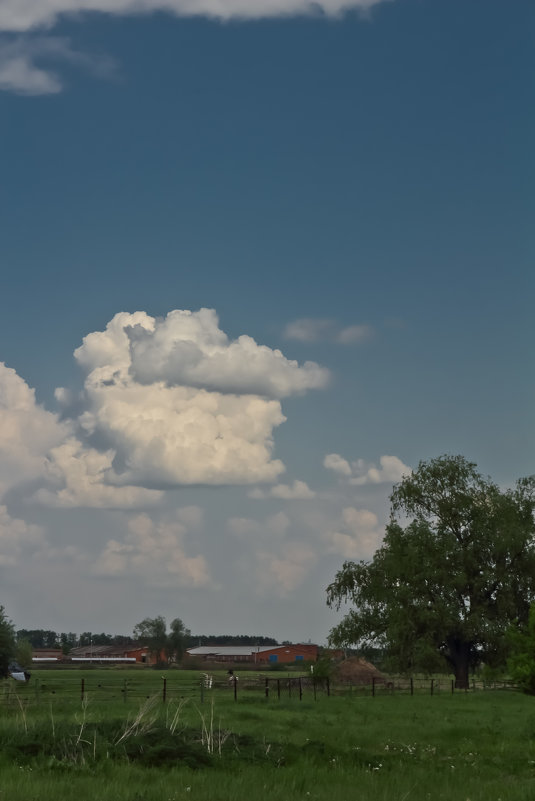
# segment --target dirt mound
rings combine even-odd
[[[378,682],[384,682],[387,680],[374,665],[364,659],[356,657],[348,657],[339,663],[334,672],[334,677],[338,682],[357,685],[358,684],[371,684],[373,677]]]

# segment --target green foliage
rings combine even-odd
[[[32,663],[32,652],[33,650],[31,644],[26,640],[22,640],[18,639],[16,643],[15,654],[15,659],[20,666],[26,669],[31,667]]]
[[[17,631],[17,639],[26,640],[35,648],[59,648],[59,640],[56,631],[37,629],[39,630],[31,630],[21,629]]]
[[[523,629],[513,628],[509,631],[510,648],[511,652],[508,661],[508,669],[512,678],[525,693],[535,696],[535,604],[530,609],[528,623]]]
[[[321,679],[330,678],[334,672],[335,662],[330,656],[326,655],[321,657],[309,666],[310,673],[316,678]]]
[[[181,619],[176,618],[171,622],[169,634],[167,632],[166,621],[161,615],[153,619],[147,618],[134,627],[134,637],[142,643],[156,659],[159,663],[164,655],[167,661],[173,661],[177,662],[181,660],[187,643],[191,635],[190,631],[185,626]]]
[[[0,676],[7,676],[9,663],[14,656],[15,650],[15,631],[12,623],[7,617],[3,606],[0,606]]]
[[[167,659],[177,662],[181,661],[183,657],[187,642],[190,636],[190,631],[184,625],[181,619],[175,618],[170,625],[170,631],[167,637],[167,642],[165,648]]]
[[[133,632],[135,638],[141,642],[149,651],[159,661],[166,648],[167,642],[166,621],[161,615],[153,619],[147,618],[136,625]]]
[[[391,517],[382,546],[370,562],[346,562],[328,589],[328,603],[338,608],[345,601],[354,606],[330,635],[332,644],[384,648],[398,669],[433,671],[444,667],[444,658],[454,670],[458,686],[467,687],[469,666],[482,659],[491,663],[504,659],[505,633],[513,620],[527,621],[529,605],[535,592],[534,507],[535,479],[521,479],[514,490],[503,492],[495,484],[478,473],[475,465],[458,456],[444,456],[419,464],[418,469],[395,487],[391,497]]]

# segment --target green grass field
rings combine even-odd
[[[535,699],[512,691],[421,694],[332,694],[304,692],[301,702],[297,694],[265,697],[261,679],[255,691],[241,684],[236,702],[223,672],[216,676],[216,688],[200,692],[199,673],[96,669],[84,671],[36,671],[27,686],[5,681],[0,692],[0,801],[43,801],[48,798],[113,801],[218,801],[312,799],[375,801],[418,801],[428,798],[461,801],[533,801],[535,797]],[[167,677],[165,702],[163,701],[163,676]]]

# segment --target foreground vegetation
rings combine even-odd
[[[82,699],[62,690],[77,672],[50,671],[33,677],[30,685],[5,684],[0,704],[0,797],[16,801],[40,801],[46,798],[112,801],[177,801],[183,799],[203,801],[321,799],[372,801],[419,801],[423,799],[486,801],[527,801],[532,798],[535,779],[535,699],[510,691],[425,695],[331,695],[306,693],[300,703],[297,697],[266,698],[260,693],[242,693],[237,704],[228,688],[206,691],[203,702],[189,691],[194,676],[177,671],[172,680],[182,682],[184,693],[178,684],[164,704],[161,694],[161,674],[145,670],[155,690],[148,698],[135,694],[99,695],[99,689],[126,681],[133,689],[140,680],[140,672],[95,670],[90,673],[92,690]],[[37,678],[41,684],[38,697],[32,684]]]

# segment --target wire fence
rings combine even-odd
[[[222,678],[203,673],[196,679],[181,680],[180,674],[158,677],[148,671],[132,677],[123,677],[110,671],[109,675],[87,676],[70,675],[66,672],[32,677],[31,682],[20,684],[12,679],[4,681],[0,693],[0,706],[36,706],[60,703],[72,704],[87,701],[89,696],[93,702],[136,704],[150,698],[159,698],[163,704],[189,698],[201,704],[217,696],[232,698],[236,702],[254,698],[270,703],[286,699],[300,701],[335,696],[366,696],[377,697],[405,695],[434,695],[497,690],[516,690],[516,686],[510,681],[486,682],[473,678],[467,688],[456,689],[454,680],[448,677],[409,677],[405,676],[373,677],[366,681],[338,683],[329,679],[307,675],[280,677],[255,676],[238,678],[234,675]]]

